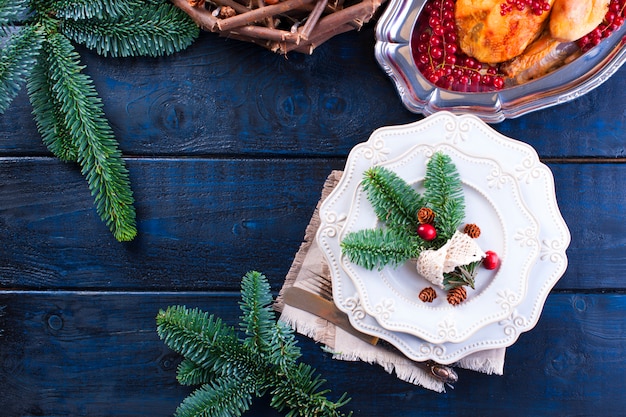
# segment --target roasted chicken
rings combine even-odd
[[[601,23],[607,12],[610,0],[555,0],[550,16],[549,29],[551,36],[561,41],[573,41],[577,40],[590,32]]]
[[[500,6],[504,0],[456,0],[455,18],[458,29],[459,45],[464,52],[482,62],[491,64],[502,63],[501,69],[505,75],[511,79],[513,84],[518,84],[545,74],[562,64],[578,51],[572,42],[584,36],[601,23],[607,11],[610,0],[548,0],[550,7],[550,13],[534,14],[528,9],[520,11],[515,8],[504,14],[500,13]]]
[[[457,0],[455,10],[455,19],[458,31],[458,40],[460,48],[468,55],[473,57],[482,62],[490,64],[500,63],[514,58],[522,54],[531,43],[538,38],[546,26],[549,14],[534,15],[528,8],[520,12],[516,7],[503,15],[501,11],[501,4],[507,0]],[[556,0],[548,0],[550,6]]]

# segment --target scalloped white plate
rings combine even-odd
[[[347,313],[354,327],[366,333],[372,334],[390,342],[410,358],[419,361],[431,359],[443,363],[452,363],[475,351],[509,346],[514,343],[520,333],[531,329],[536,324],[548,293],[565,271],[567,264],[565,252],[570,240],[569,231],[559,212],[556,200],[552,175],[549,169],[539,162],[536,152],[528,145],[501,135],[473,115],[456,116],[447,112],[439,112],[421,121],[408,125],[382,128],[374,132],[368,141],[356,146],[349,155],[342,179],[320,208],[321,223],[317,236],[317,241],[330,266],[334,299],[339,309]],[[502,175],[512,175],[519,189],[521,198],[531,215],[538,223],[538,235],[530,240],[538,245],[539,257],[529,266],[530,281],[518,275],[518,279],[527,283],[525,291],[519,299],[502,297],[500,307],[507,312],[503,317],[480,326],[460,341],[450,341],[450,334],[445,335],[444,342],[431,342],[410,333],[386,329],[369,311],[365,307],[359,290],[344,267],[340,243],[363,172],[371,166],[378,164],[392,164],[408,152],[419,147],[454,150],[470,159],[494,160],[502,171],[494,170],[492,176],[496,184],[507,180]],[[486,232],[497,240],[509,235],[493,230],[490,222]],[[511,257],[508,252],[503,259],[502,269]],[[480,317],[481,303],[467,303],[474,305]],[[463,317],[453,317],[458,326]],[[478,224],[484,223],[481,219],[471,220]],[[441,318],[438,323],[445,325],[446,321]],[[485,280],[494,283],[492,277]],[[506,221],[506,212],[501,217]]]
[[[482,232],[477,242],[483,251],[494,250],[501,258],[501,265],[495,272],[479,268],[474,289],[467,288],[468,299],[455,307],[447,302],[445,292],[437,288],[417,273],[415,263],[409,262],[396,268],[387,266],[381,270],[368,270],[350,262],[346,257],[340,257],[341,264],[357,288],[364,309],[385,329],[412,334],[432,343],[460,342],[482,327],[507,317],[524,296],[531,268],[537,256],[540,243],[538,222],[529,211],[521,197],[513,169],[514,165],[503,166],[493,157],[477,157],[468,155],[461,150],[463,146],[448,144],[427,145],[420,143],[398,158],[379,165],[389,168],[420,191],[427,163],[434,152],[440,151],[450,156],[456,166],[463,184],[466,207],[466,222],[478,224]],[[367,198],[367,194],[357,183],[355,198],[346,195],[327,207],[334,211],[350,210],[346,223],[339,237],[339,242],[349,233],[364,229],[381,227],[373,209]],[[503,161],[527,157],[516,147],[500,148]],[[423,303],[418,297],[420,290],[433,286],[439,295],[432,303]],[[355,189],[349,179],[345,190]],[[353,176],[352,181],[362,181]]]

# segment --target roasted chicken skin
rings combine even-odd
[[[610,0],[555,0],[551,9],[549,27],[551,36],[561,41],[573,41],[579,39],[591,31],[601,23],[608,10]]]
[[[502,15],[500,6],[504,0],[457,0],[455,10],[455,19],[458,30],[458,39],[459,45],[463,52],[484,63],[493,64],[504,62],[522,54],[527,47],[540,36],[547,24],[549,13],[535,14],[528,8],[522,11],[518,11],[515,7],[510,11]],[[551,7],[555,0],[547,0]]]

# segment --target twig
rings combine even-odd
[[[207,10],[203,8],[199,8],[191,6],[188,2],[188,0],[172,0],[172,2],[175,6],[179,8],[189,15],[194,22],[203,30],[214,32],[217,27],[217,23],[218,19],[214,16]]]
[[[300,36],[304,39],[309,39],[314,28],[320,18],[328,3],[328,0],[318,0],[310,14],[309,13],[308,19],[304,26],[300,32]]]
[[[280,3],[249,11],[245,14],[241,14],[225,19],[218,21],[218,28],[221,30],[229,30],[256,22],[262,20],[267,17],[283,13],[290,10],[296,9],[304,4],[312,2],[314,0],[287,0]]]

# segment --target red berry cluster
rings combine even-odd
[[[611,34],[623,24],[626,17],[626,0],[611,0],[609,4],[609,8],[602,23],[594,29],[594,30],[577,41],[578,45],[584,53],[601,42],[605,38]]]
[[[504,78],[499,72],[498,67],[483,64],[463,53],[458,45],[456,24],[454,18],[454,12],[455,4],[454,0],[431,0],[424,6],[424,10],[420,15],[417,27],[412,36],[412,51],[418,70],[433,84],[439,87],[455,91],[470,92],[480,92],[498,90],[504,88]]]
[[[539,16],[546,12],[550,10],[550,5],[547,1],[543,0],[506,0],[506,3],[501,3],[500,8],[501,8],[500,12],[502,16],[503,16],[510,12],[515,8],[520,11],[524,10],[528,7],[531,11],[535,15]]]

